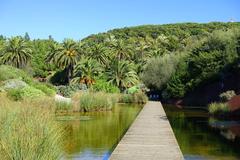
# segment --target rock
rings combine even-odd
[[[71,102],[71,98],[67,98],[57,94],[55,96],[55,101],[57,102],[70,104]]]
[[[19,79],[8,79],[10,80],[6,80],[4,83],[2,88],[5,90],[16,89],[20,89],[25,87],[29,85],[23,81]]]

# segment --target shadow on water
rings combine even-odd
[[[116,105],[112,111],[103,112],[81,113],[74,114],[57,117],[58,122],[62,124],[66,131],[64,150],[65,151],[63,159],[91,160],[107,160],[109,157],[113,149],[127,130],[137,115],[141,111],[142,106],[136,105]]]
[[[186,160],[235,160],[240,159],[240,121],[220,120],[215,119],[208,116],[207,112],[201,109],[186,109],[189,107],[183,107],[183,109],[178,108],[172,105],[164,105],[164,108],[171,125],[175,134],[177,140]]]

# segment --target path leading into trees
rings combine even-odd
[[[184,159],[182,153],[180,149],[164,110],[160,102],[149,101],[143,108],[129,129],[119,143],[115,149],[110,157],[110,160],[180,160]]]

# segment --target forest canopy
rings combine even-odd
[[[33,76],[44,81],[48,81],[56,85],[68,85],[74,83],[82,83],[90,87],[97,86],[98,90],[102,90],[100,86],[106,90],[117,90],[123,91],[133,86],[145,84],[148,88],[161,91],[163,98],[167,98],[184,97],[188,92],[193,90],[200,85],[207,83],[219,78],[231,68],[238,68],[239,59],[240,31],[240,23],[227,23],[214,22],[205,24],[191,23],[186,23],[159,25],[148,25],[124,28],[111,30],[107,32],[91,35],[81,40],[77,41],[70,39],[66,39],[62,42],[57,42],[50,35],[48,39],[32,39],[29,35],[13,37],[8,38],[0,35],[0,64],[5,64],[20,68],[26,71]]]

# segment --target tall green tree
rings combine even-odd
[[[24,36],[25,41],[30,41],[30,37],[27,31]]]
[[[128,45],[121,39],[120,40],[114,41],[113,42],[112,44],[111,42],[112,51],[112,55],[113,57],[118,59],[119,61],[122,60],[129,60],[131,57],[132,51]]]
[[[135,68],[134,64],[128,61],[122,61],[114,60],[110,65],[109,69],[106,72],[106,74],[108,81],[114,85],[118,86],[122,91],[127,88],[132,86],[138,83],[139,81],[137,74],[135,70]]]
[[[53,44],[50,48],[50,52],[49,52],[47,57],[46,58],[47,62],[52,62],[56,64],[59,67],[63,69],[67,72],[67,82],[68,84],[73,76],[73,71],[74,67],[79,59],[80,56],[78,50],[78,46],[76,42],[70,39],[65,39],[62,44],[56,44],[58,43]]]
[[[92,46],[91,49],[90,53],[90,57],[96,60],[102,65],[107,66],[108,64],[107,48],[102,44],[96,44]]]
[[[6,45],[2,52],[3,52],[0,60],[2,63],[7,64],[14,66],[18,68],[22,68],[28,63],[31,58],[31,55],[32,51],[28,44],[23,38],[18,36],[19,37],[14,37],[10,39],[8,39],[7,43],[6,41]]]
[[[100,64],[97,60],[90,58],[84,58],[80,61],[79,61],[74,69],[74,77],[73,82],[77,83],[82,82],[80,83],[85,83],[88,87],[95,83],[96,79],[96,78],[102,71],[101,65]]]

